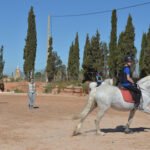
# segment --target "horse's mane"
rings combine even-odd
[[[139,80],[137,83],[142,86],[143,84],[143,86],[148,84],[150,81],[150,75],[148,76],[147,76]]]

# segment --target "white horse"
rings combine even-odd
[[[129,128],[131,124],[133,118],[137,109],[136,110],[133,103],[131,103],[125,102],[121,93],[121,92],[118,87],[111,85],[112,81],[110,78],[110,82],[104,82],[101,86],[97,87],[96,88],[96,84],[95,87],[92,86],[86,106],[80,114],[78,119],[80,119],[73,133],[73,137],[74,135],[78,135],[83,122],[86,118],[89,113],[95,108],[98,107],[98,109],[97,116],[95,121],[96,129],[96,133],[99,134],[104,135],[104,133],[100,131],[99,126],[100,121],[104,115],[107,110],[111,107],[118,110],[125,111],[130,111],[128,122],[125,127],[125,133],[130,133],[131,131]],[[150,76],[147,76],[137,82],[141,90],[142,94],[140,106],[142,106],[143,110],[143,112],[150,114],[150,106],[149,108],[150,102]]]
[[[75,120],[81,118],[85,118],[83,117],[86,113],[87,115],[87,111],[89,113],[88,111],[92,111],[97,105],[95,101],[94,100],[93,98],[91,101],[90,97],[87,102],[86,106],[82,112],[83,113],[73,116],[74,121]],[[89,92],[95,89],[96,87],[97,89],[97,82],[90,82],[89,85]],[[103,85],[107,84],[106,85],[108,84],[109,85],[113,85],[113,79],[107,79],[103,80],[103,81],[100,86]],[[81,120],[82,122],[82,119]],[[83,120],[84,122],[84,119]]]

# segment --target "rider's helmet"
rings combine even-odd
[[[124,59],[124,60],[126,63],[131,62],[133,62],[133,58],[130,56],[126,56]]]

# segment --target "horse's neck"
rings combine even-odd
[[[144,105],[149,105],[150,103],[150,76],[148,76],[143,78],[137,82],[139,86],[139,88],[140,88],[142,93],[142,97]]]
[[[141,86],[144,87],[142,86],[146,87],[150,86],[150,76],[147,76],[141,79],[137,82],[139,86]]]

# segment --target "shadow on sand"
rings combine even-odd
[[[101,129],[102,132],[107,133],[113,133],[117,132],[115,133],[119,132],[124,133],[125,127],[126,126],[119,125],[121,126],[117,126],[116,128],[113,128]],[[150,132],[150,128],[144,127],[140,127],[136,128],[130,128],[132,131],[132,133],[146,132]],[[96,132],[96,130],[88,130],[90,131],[85,131],[84,133]]]
[[[36,109],[40,108],[37,106],[32,107],[35,109]]]

